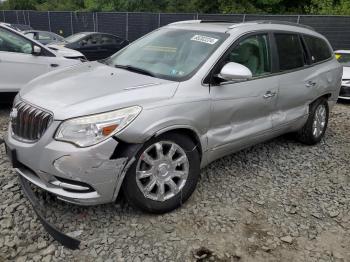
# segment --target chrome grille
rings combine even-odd
[[[10,115],[11,120],[11,124],[12,130],[14,137],[20,140],[30,142],[34,142],[40,139],[47,129],[51,123],[53,119],[52,114],[41,109],[33,106],[24,102],[18,102],[13,108]]]

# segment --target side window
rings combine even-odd
[[[0,28],[0,51],[14,52],[18,53],[31,54],[32,52],[32,43],[28,40],[27,39],[16,34],[10,31]]]
[[[264,75],[271,73],[271,65],[270,52],[267,34],[261,34],[259,35],[251,36],[246,38],[240,42],[237,46],[228,53],[224,60],[224,64],[229,62],[233,62],[241,64],[249,68],[252,73],[253,77]]]
[[[276,33],[275,36],[277,51],[279,59],[279,65],[280,71],[284,71],[289,70],[296,69],[304,66],[305,62],[305,58],[304,53],[299,36],[299,35],[295,34],[281,33]]]
[[[332,56],[332,52],[329,47],[327,43],[322,39],[316,37],[305,35],[303,37],[308,48],[310,52],[312,63],[317,63],[328,59]]]
[[[112,36],[106,35],[102,35],[101,38],[101,44],[106,45],[112,45],[117,44],[119,43],[117,38],[116,38]]]
[[[24,35],[31,39],[35,39],[34,36],[35,36],[34,33],[30,32],[31,33],[27,33]]]
[[[85,40],[88,46],[89,45],[95,45],[100,44],[100,35],[96,34],[89,36],[86,38],[85,39]]]
[[[52,37],[50,36],[52,35],[44,32],[40,32],[39,35],[38,39],[41,40],[51,40]]]

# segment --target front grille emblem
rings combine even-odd
[[[10,113],[10,120],[12,121],[17,118],[18,114],[18,112],[17,108],[12,108],[11,112]]]
[[[18,112],[17,108],[14,107],[14,109],[13,107],[10,113],[10,121],[12,125],[12,128],[16,128],[16,120],[18,116]]]

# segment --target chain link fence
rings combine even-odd
[[[188,13],[138,13],[134,12],[130,13],[122,12],[63,12],[51,11],[47,12],[31,11],[0,11],[0,21],[10,23],[30,25],[33,29],[51,31],[66,36],[79,32],[86,31],[96,31],[110,33],[120,36],[132,41],[157,28],[176,21],[197,19],[208,20],[223,20],[233,22],[239,22],[259,20],[276,20],[292,22],[308,25],[327,37],[331,43],[334,49],[350,49],[350,16],[319,16],[297,15],[264,15],[242,14],[210,14]]]

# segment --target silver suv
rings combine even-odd
[[[170,211],[178,207],[190,197],[196,186],[201,168],[216,159],[252,145],[286,133],[295,132],[298,139],[305,144],[313,145],[321,140],[327,127],[329,111],[337,100],[341,84],[342,68],[334,56],[329,42],[321,35],[309,28],[295,24],[262,21],[237,24],[199,21],[185,21],[168,25],[153,32],[134,42],[105,61],[87,63],[47,74],[33,81],[24,88],[16,98],[11,114],[11,121],[6,139],[7,151],[19,176],[37,186],[52,193],[62,200],[82,205],[92,205],[115,201],[121,190],[128,201],[135,206],[147,212],[161,213]]]

